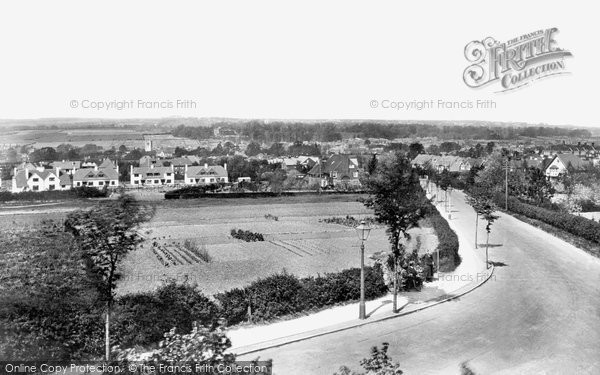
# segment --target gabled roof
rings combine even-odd
[[[590,164],[589,162],[582,159],[576,155],[570,154],[557,154],[555,158],[557,158],[562,162],[565,167],[568,167],[569,163],[571,164],[573,168],[577,169],[581,169]]]
[[[112,168],[104,168],[96,170],[90,168],[78,169],[73,176],[73,181],[103,180],[118,180],[118,174],[116,170]]]
[[[153,173],[153,174],[157,173],[161,175],[163,175],[166,173],[173,173],[173,171],[172,167],[164,167],[158,166],[150,167],[146,166],[142,166],[140,167],[134,167],[132,173],[135,174],[142,174],[143,178],[147,177],[148,173]]]
[[[64,185],[67,186],[72,185],[70,175],[69,175],[65,173],[63,174],[61,174],[59,180],[60,185]]]
[[[106,168],[115,168],[116,166],[116,164],[114,162],[107,158],[98,166],[99,169]]]
[[[187,168],[186,174],[186,178],[204,177],[209,176],[227,177],[227,172],[220,164],[215,166],[191,166]]]
[[[329,174],[333,172],[338,172],[340,178],[348,174],[352,171],[358,171],[358,166],[351,159],[350,155],[339,154],[335,154],[325,161],[320,166],[320,163],[316,164],[309,172],[310,175]],[[352,177],[350,174],[348,177]]]

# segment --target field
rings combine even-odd
[[[150,201],[157,206],[156,216],[139,231],[147,239],[137,250],[129,254],[122,264],[124,276],[119,282],[118,294],[153,290],[167,279],[195,282],[205,293],[210,294],[243,286],[261,277],[284,271],[300,276],[316,275],[359,266],[360,242],[354,229],[340,224],[330,224],[319,221],[326,218],[352,216],[358,219],[372,216],[372,212],[357,201],[358,196],[302,196],[292,197]],[[0,229],[37,227],[42,220],[62,220],[70,211],[91,206],[93,201],[83,201],[4,205],[0,207]],[[366,264],[374,263],[369,257],[376,253],[389,251],[389,244],[384,227],[375,227],[365,244]],[[412,237],[407,245],[410,251],[418,246],[420,252],[436,249],[437,239],[431,228],[420,228],[412,231]],[[260,233],[265,236],[265,242],[245,242],[231,238],[230,231],[235,228]],[[185,248],[184,240],[195,241],[200,252],[207,252],[211,262],[205,262],[198,253]]]
[[[158,207],[157,214],[151,222],[145,225],[142,231],[147,240],[143,246],[128,256],[124,263],[126,275],[119,284],[119,294],[154,289],[167,279],[195,282],[207,295],[245,285],[258,278],[284,271],[300,276],[316,275],[359,266],[359,256],[360,242],[354,229],[343,225],[321,223],[320,219],[350,215],[359,218],[371,216],[371,212],[358,202],[354,196],[344,197],[301,197],[266,199],[241,199],[229,200],[219,199],[166,202]],[[368,256],[390,249],[384,227],[375,227],[364,247],[367,264],[372,263]],[[437,241],[429,227],[414,231],[408,248],[420,247],[422,251],[435,248]],[[261,233],[265,238],[265,242],[245,242],[231,238],[230,231],[235,228]],[[183,247],[184,240],[192,240],[211,257],[211,262],[202,261]],[[277,220],[265,218],[265,214],[275,216]]]

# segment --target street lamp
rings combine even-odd
[[[365,306],[365,287],[364,264],[364,242],[368,239],[371,229],[369,226],[365,225],[365,221],[363,219],[356,228],[358,236],[361,241],[360,252],[360,289],[359,319],[366,319]]]

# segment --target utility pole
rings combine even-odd
[[[509,158],[507,158],[505,169],[505,210],[508,211],[508,176],[509,162]]]

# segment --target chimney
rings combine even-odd
[[[28,167],[25,167],[25,175],[27,181],[29,178],[29,171]]]
[[[224,163],[224,166],[223,166],[226,172],[227,170],[227,163]]]
[[[209,168],[208,167],[208,163],[205,163],[204,166],[205,169]]]
[[[59,177],[60,177],[60,167],[56,167],[56,176]]]
[[[150,169],[154,169],[154,164],[150,164]]]

